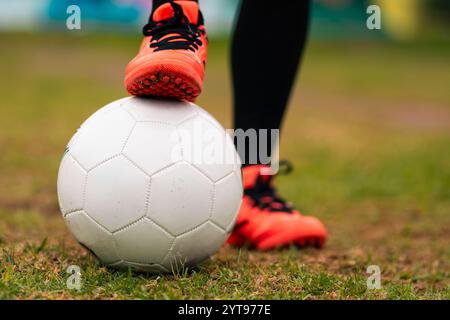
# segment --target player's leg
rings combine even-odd
[[[279,129],[295,77],[297,68],[303,51],[307,34],[309,11],[309,1],[282,0],[278,1],[243,0],[232,43],[232,69],[234,96],[234,123],[236,129]],[[256,165],[249,163],[248,147],[245,156],[241,154],[245,165],[243,172],[245,194],[236,226],[228,242],[240,246],[247,242],[259,249],[269,249],[294,243],[300,246],[310,245],[320,247],[324,244],[327,233],[322,223],[314,217],[302,216],[287,202],[278,196],[274,187],[273,176],[261,176],[262,160],[258,157]],[[270,154],[273,147],[267,138],[267,146]],[[270,137],[270,133],[257,138]]]
[[[202,89],[207,52],[207,39],[202,16],[196,0],[155,0],[153,4],[153,8],[148,23],[143,27],[144,38],[137,56],[128,64],[125,74],[125,87],[130,94],[139,95],[166,97],[194,101]]]

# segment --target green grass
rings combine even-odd
[[[125,95],[121,80],[124,66],[137,49],[139,39],[135,37],[68,33],[64,34],[0,34],[2,49],[0,92],[2,103],[0,112],[0,298],[13,299],[51,298],[142,299],[202,298],[247,299],[450,299],[450,293],[450,131],[450,63],[447,58],[450,46],[423,43],[398,45],[389,43],[311,43],[303,61],[302,72],[293,94],[283,130],[281,157],[291,159],[296,169],[291,175],[279,178],[281,194],[293,201],[302,212],[317,215],[329,227],[330,239],[323,251],[290,249],[265,253],[225,246],[207,262],[195,270],[174,275],[154,276],[107,270],[75,242],[65,227],[58,210],[55,186],[57,169],[66,143],[80,123],[101,106]],[[231,109],[230,79],[226,63],[228,42],[211,40],[205,91],[198,102],[229,128]],[[76,264],[82,268],[82,286],[80,291],[66,289],[67,267]],[[381,289],[368,290],[366,267],[377,264],[381,270]]]

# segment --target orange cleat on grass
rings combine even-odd
[[[202,89],[207,53],[207,41],[203,18],[195,1],[184,0],[182,1],[173,1],[162,4],[153,12],[147,24],[143,27],[144,38],[138,54],[127,66],[125,73],[125,87],[131,95],[165,97],[181,100],[195,101],[196,97],[201,93]]]
[[[267,250],[289,246],[293,244],[299,247],[310,246],[320,248],[324,245],[327,237],[327,232],[325,227],[317,218],[310,216],[303,216],[288,203],[277,195],[273,185],[273,176],[269,175],[261,175],[260,170],[265,166],[261,165],[248,166],[243,168],[244,195],[243,200],[234,230],[228,239],[228,243],[240,247],[244,245],[249,245],[259,250]]]

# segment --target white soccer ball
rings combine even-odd
[[[84,122],[69,142],[60,166],[57,185],[59,203],[66,224],[78,241],[93,252],[107,266],[153,272],[170,272],[183,266],[191,267],[206,259],[222,246],[234,225],[242,197],[242,185],[240,163],[232,141],[221,125],[208,113],[193,103],[132,97],[128,97],[111,103],[99,110]]]

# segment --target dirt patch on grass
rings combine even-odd
[[[337,120],[342,120],[346,123],[351,122],[359,123],[360,125],[369,124],[390,129],[402,129],[411,130],[414,132],[437,133],[450,132],[450,105],[427,104],[414,102],[395,101],[379,101],[367,99],[363,100],[355,97],[342,96],[326,94],[320,94],[313,90],[301,90],[302,94],[293,96],[292,105],[299,106],[295,108],[295,113],[301,115],[302,111],[320,114],[327,118],[330,116]]]

